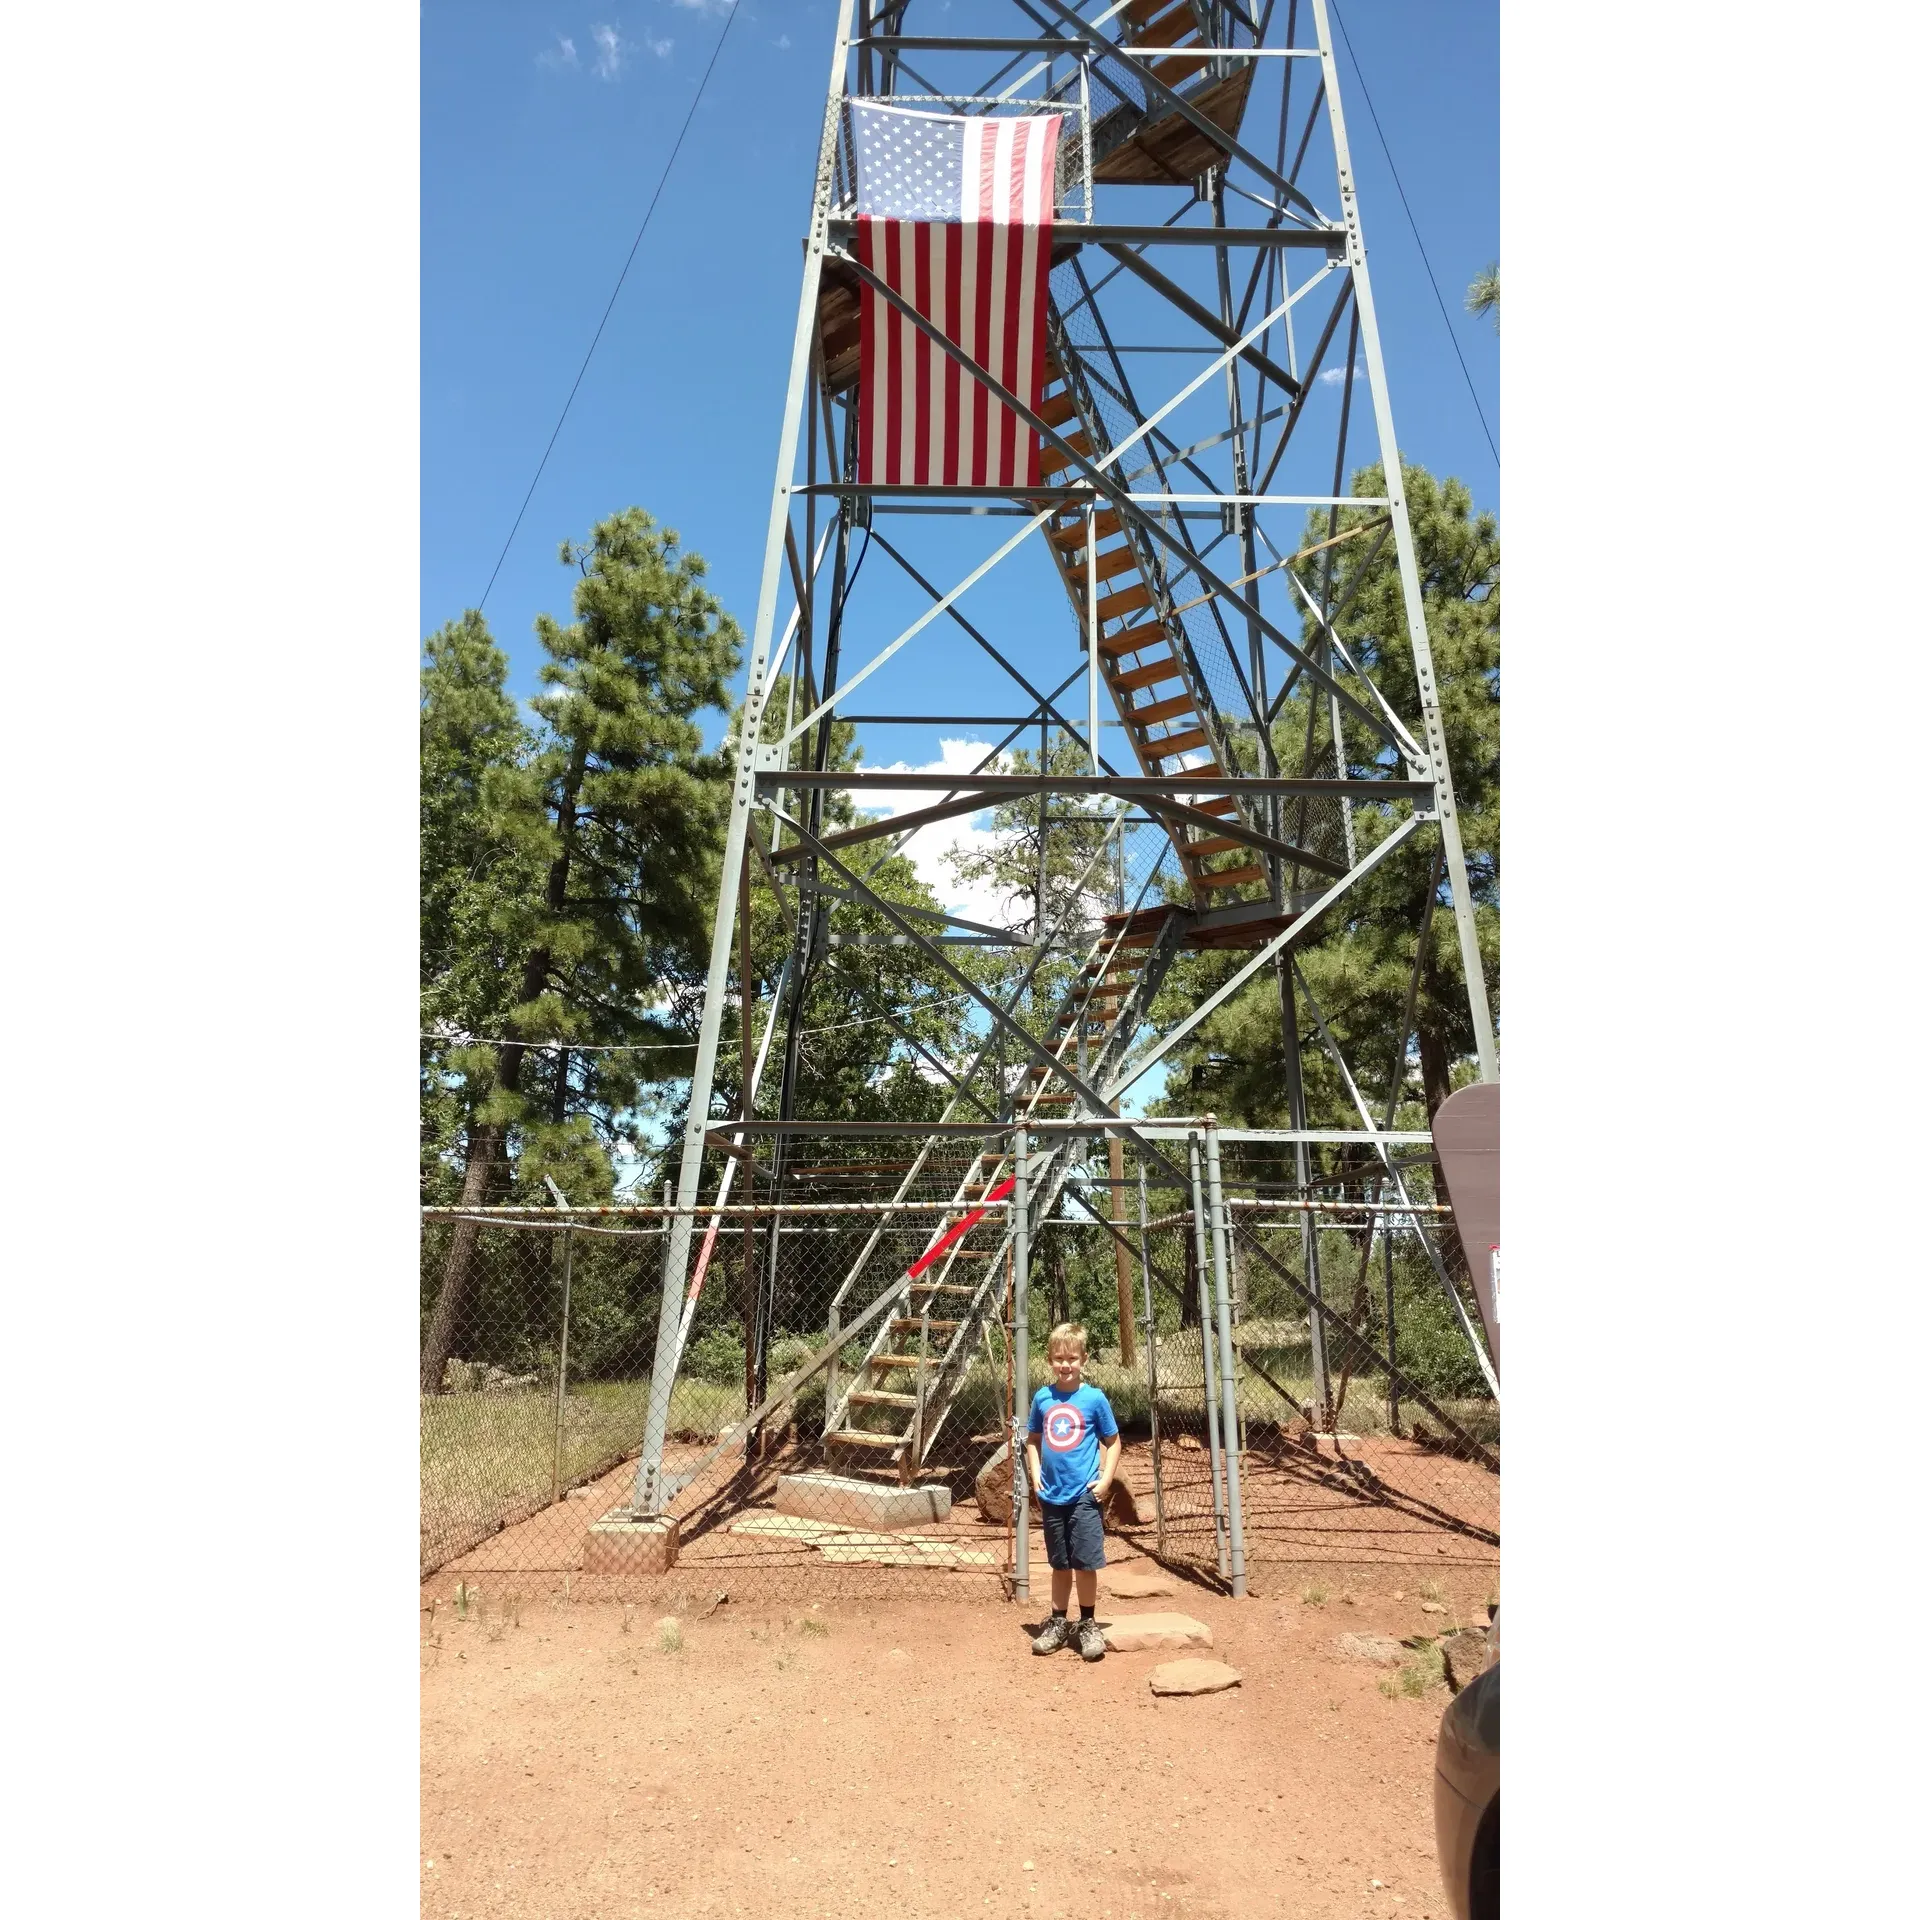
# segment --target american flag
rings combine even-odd
[[[852,106],[857,184],[859,261],[1032,409],[1045,383],[1046,315],[1059,117],[946,116],[864,102]],[[907,317],[863,283],[861,295],[862,388],[859,479],[878,484],[1015,485],[1040,482],[1038,436]]]

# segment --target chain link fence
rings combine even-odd
[[[1010,1439],[1016,1411],[1012,1160],[1003,1142],[826,1141],[787,1139],[729,1205],[679,1216],[687,1241],[687,1296],[668,1343],[681,1355],[669,1402],[653,1433],[665,1525],[633,1516],[649,1430],[662,1286],[677,1216],[668,1209],[428,1211],[422,1226],[421,1327],[440,1372],[422,1396],[421,1571],[454,1580],[545,1577],[578,1593],[801,1596],[1010,1592],[1017,1570]],[[1291,1152],[1228,1152],[1219,1235],[1205,1199],[1159,1170],[1145,1187],[1099,1144],[1034,1153],[1027,1295],[1028,1391],[1046,1380],[1046,1330],[1066,1318],[1090,1329],[1089,1379],[1110,1397],[1126,1443],[1108,1526],[1128,1550],[1225,1582],[1236,1501],[1245,1565],[1468,1564],[1497,1558],[1499,1409],[1474,1356],[1478,1330],[1446,1207],[1424,1168],[1299,1188]],[[1220,1342],[1215,1245],[1225,1244],[1229,1339]],[[1036,1523],[1027,1558],[1044,1581]],[[1160,1143],[1176,1169],[1186,1144]]]

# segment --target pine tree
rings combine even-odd
[[[531,890],[539,874],[486,807],[484,791],[489,776],[518,765],[532,737],[505,686],[507,662],[479,613],[471,610],[427,639],[421,682],[420,812],[420,978],[422,1031],[427,1034],[493,1033],[513,1003],[518,976],[504,964],[490,931],[503,895]],[[458,1191],[458,1170],[451,1163],[477,1102],[475,1082],[455,1069],[445,1040],[422,1041],[422,1193],[428,1200],[450,1201]]]
[[[687,997],[703,970],[723,845],[728,771],[724,756],[706,751],[698,715],[729,710],[726,681],[740,663],[740,631],[702,582],[705,564],[637,507],[600,522],[587,544],[563,543],[560,562],[579,571],[569,626],[541,615],[535,629],[548,656],[532,706],[543,727],[517,764],[489,766],[480,787],[481,832],[540,874],[538,886],[496,891],[487,934],[515,986],[497,1028],[501,1045],[466,1049],[456,1064],[477,1090],[460,1203],[471,1207],[496,1198],[512,1174],[535,1188],[549,1172],[572,1199],[604,1199],[612,1189],[612,1151],[633,1142],[634,1109],[644,1084],[685,1072],[690,1054],[658,1050],[686,1040]],[[422,1355],[422,1391],[436,1392],[469,1289],[476,1230],[457,1224]]]

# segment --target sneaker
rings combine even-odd
[[[1050,1655],[1065,1646],[1071,1636],[1071,1630],[1064,1615],[1055,1614],[1050,1616],[1032,1643],[1031,1650],[1034,1655]]]
[[[1076,1640],[1077,1649],[1082,1659],[1089,1662],[1097,1661],[1103,1658],[1106,1651],[1106,1640],[1096,1619],[1087,1619],[1079,1622]]]

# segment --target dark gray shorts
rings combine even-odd
[[[1072,1503],[1058,1505],[1042,1500],[1038,1501],[1049,1567],[1058,1570],[1099,1570],[1105,1567],[1102,1514],[1090,1488]]]

